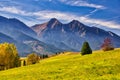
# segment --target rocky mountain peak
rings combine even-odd
[[[49,28],[53,28],[58,25],[62,25],[62,23],[58,20],[56,18],[52,18],[48,23],[47,25]]]

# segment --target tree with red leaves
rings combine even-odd
[[[109,38],[105,38],[103,43],[101,47],[103,51],[115,50],[114,49],[114,47],[111,39]]]

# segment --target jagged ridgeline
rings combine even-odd
[[[94,50],[100,49],[102,43],[106,37],[110,38],[114,44],[115,47],[120,47],[120,36],[119,36],[112,32],[108,31],[106,31],[102,29],[95,27],[91,27],[84,24],[76,20],[74,20],[68,23],[64,24],[60,22],[60,21],[55,18],[54,18],[49,21],[45,23],[41,24],[39,24],[32,26],[32,28],[37,34],[40,39],[46,43],[53,45],[58,48],[63,49],[67,51],[80,51],[81,48],[84,41],[88,41],[93,51]]]
[[[50,45],[40,41],[37,37],[36,33],[29,27],[22,22],[17,19],[13,18],[7,18],[0,16],[0,43],[6,42],[13,43],[17,46],[18,51],[20,55],[21,56],[25,56],[30,53],[34,52],[40,54],[52,54],[57,52],[61,52],[62,50],[57,48],[52,45]]]
[[[6,42],[13,43],[17,46],[18,51],[20,55],[21,56],[25,56],[29,54],[34,52],[38,54],[52,54],[61,52],[66,51],[80,51],[83,43],[84,41],[88,41],[93,51],[94,50],[100,49],[100,47],[104,39],[107,37],[111,38],[114,44],[114,47],[120,47],[120,37],[114,33],[109,31],[106,31],[102,29],[95,27],[90,27],[76,20],[74,20],[68,23],[64,24],[60,22],[60,21],[55,18],[54,18],[49,21],[42,24],[38,24],[31,27],[30,27],[26,25],[22,22],[17,19],[13,18],[7,18],[0,16],[0,43]]]

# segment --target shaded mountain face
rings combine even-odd
[[[8,42],[11,43],[16,42],[14,39],[2,33],[0,33],[0,43],[4,42]]]
[[[13,43],[16,45],[20,55],[23,56],[25,56],[30,53],[35,52],[39,54],[50,54],[55,53],[60,51],[62,50],[58,49],[55,47],[51,45],[49,45],[40,41],[37,39],[37,35],[36,32],[35,32],[30,28],[22,22],[18,20],[13,18],[12,20],[10,17],[10,19],[0,16],[0,43],[6,42]]]
[[[6,34],[11,36],[11,33],[13,33],[13,31],[19,31],[23,33],[31,36],[35,36],[37,34],[35,32],[22,22],[14,18],[10,18],[10,19],[0,16],[0,29],[1,27],[0,32],[2,32]]]
[[[83,24],[76,20],[74,20],[67,24],[63,24],[56,19],[54,18],[52,19],[48,22],[42,24],[38,24],[34,26],[30,27],[37,33],[37,35],[43,42],[54,45],[59,48],[69,51],[80,51],[81,47],[82,47],[82,43],[85,41],[88,41],[93,50],[101,49],[100,48],[100,47],[104,39],[107,37],[111,38],[113,42],[115,47],[120,47],[120,37],[117,35],[109,31],[106,31],[96,27],[90,27]]]

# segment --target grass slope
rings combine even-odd
[[[17,68],[11,69],[4,71],[0,71],[0,80],[97,80],[120,80],[120,49],[116,49],[113,51],[104,52],[102,51],[94,51],[94,53],[89,55],[82,56],[79,54],[77,54],[70,52],[53,57],[40,61],[40,63],[33,65]]]

